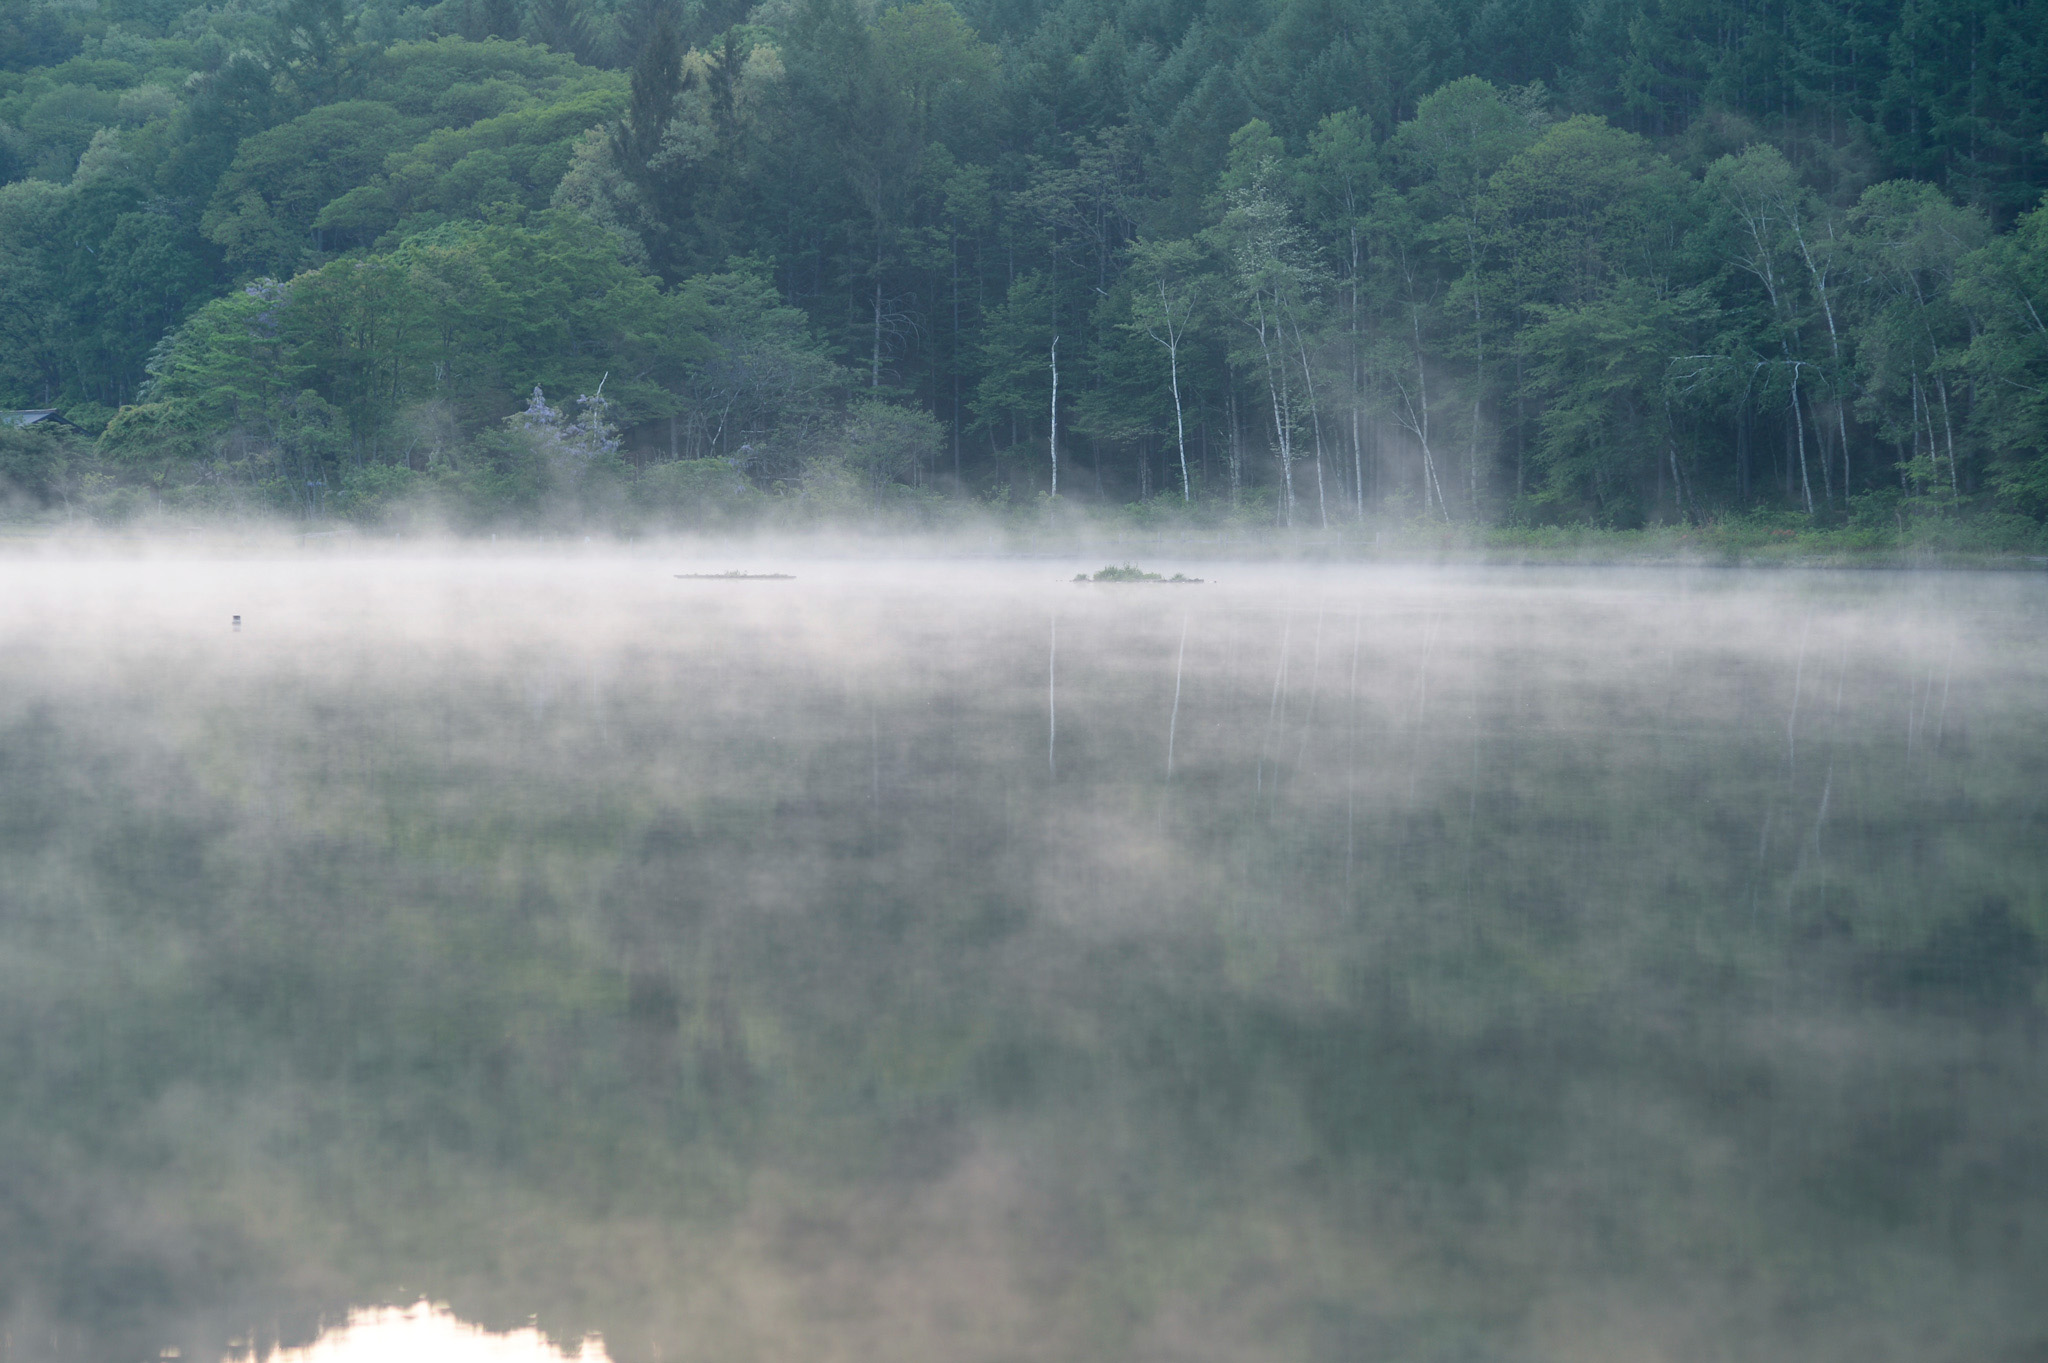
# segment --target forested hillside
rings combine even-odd
[[[86,436],[0,431],[0,465],[17,507],[251,509],[371,518],[426,496],[459,521],[626,514],[705,520],[775,503],[1070,499],[1316,527],[1389,516],[1455,523],[1691,524],[1751,512],[1822,524],[1960,520],[2028,538],[2048,507],[2048,0],[762,0],[224,0],[3,0],[0,13],[0,407],[60,409]]]

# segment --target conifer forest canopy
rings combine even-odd
[[[1681,524],[1758,511],[1832,525],[1959,517],[2030,540],[2048,509],[2048,5],[2035,0],[1058,0],[450,0],[424,7],[397,0],[7,0],[0,7],[0,404],[60,411],[79,431],[0,430],[0,470],[14,505],[249,509],[364,518],[430,493],[458,523],[657,512],[682,521],[737,517],[778,496],[840,506],[1035,497],[1219,507],[1277,524],[1326,526],[1382,514],[1458,523]]]

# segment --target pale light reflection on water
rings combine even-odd
[[[2048,1356],[2048,827],[2048,579],[2032,575],[1463,570],[1144,562],[1204,586],[1075,586],[1086,560],[824,563],[752,545],[743,555],[577,554],[0,564],[0,1363],[126,1363],[312,1348],[350,1310],[448,1303],[403,1325],[634,1363],[1353,1363],[1578,1363],[1586,1358],[2037,1363]],[[794,580],[677,580],[739,564]]]
[[[228,1354],[225,1363],[565,1363],[611,1363],[599,1338],[586,1338],[573,1350],[559,1349],[534,1327],[496,1333],[461,1321],[444,1306],[422,1301],[409,1308],[381,1307],[351,1311],[345,1323],[324,1332],[316,1341],[305,1346],[275,1349],[262,1354],[249,1351]]]

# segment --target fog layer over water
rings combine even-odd
[[[602,1343],[611,1360],[755,1361],[2036,1359],[2048,1355],[2048,1071],[2042,1064],[2048,582],[2036,577],[1357,569],[1148,562],[1204,585],[1073,585],[1085,562],[818,563],[749,553],[794,581],[677,580],[733,562],[659,556],[4,564],[0,578],[0,1359],[137,1360],[304,1343],[351,1307],[445,1300],[466,1321]]]

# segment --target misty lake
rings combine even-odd
[[[1093,559],[836,561],[705,551],[0,561],[0,1358],[12,1363],[243,1359],[308,1345],[356,1311],[499,1340],[505,1357],[708,1363],[1370,1362],[2048,1360],[2048,576],[1596,569],[1436,569],[1146,561],[1204,584],[1073,584]],[[678,579],[739,568],[793,580]]]

